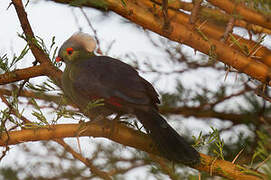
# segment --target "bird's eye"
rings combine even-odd
[[[73,48],[68,48],[66,49],[67,53],[67,54],[72,55],[73,51]]]

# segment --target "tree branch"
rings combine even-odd
[[[104,137],[112,140],[121,144],[145,151],[154,154],[159,155],[159,153],[155,147],[154,144],[149,136],[143,133],[130,128],[122,124],[115,124],[114,133],[112,133],[111,128],[113,122],[106,120],[100,120],[102,121],[76,124],[65,124],[53,125],[47,126],[43,128],[35,128],[9,132],[7,137],[7,133],[3,133],[0,139],[0,146],[16,144],[30,141],[51,140],[57,138],[75,137],[82,136]],[[200,170],[207,172],[211,171],[213,175],[218,175],[232,179],[236,179],[253,180],[262,179],[259,177],[265,178],[265,176],[259,172],[248,169],[224,160],[216,160],[218,159],[201,153],[201,163],[198,165],[188,165],[194,168]]]
[[[38,47],[35,43],[34,38],[35,40],[35,37],[29,22],[27,16],[26,12],[25,12],[23,4],[21,0],[12,0],[12,2],[15,8],[16,12],[21,24],[23,30],[30,48],[36,60],[42,64],[47,64],[46,71],[46,75],[53,79],[53,80],[59,84],[60,84],[61,74],[62,74],[61,70],[60,70],[53,66],[53,65],[48,57],[43,51],[43,50]]]
[[[38,48],[33,40],[35,39],[35,37],[29,22],[27,16],[26,12],[25,12],[23,4],[21,0],[12,0],[12,2],[14,6],[21,24],[21,26],[26,36],[27,41],[29,44],[31,50],[36,60],[41,63],[48,62],[46,63],[50,62],[49,58],[45,56],[44,51],[43,53],[42,49]]]
[[[107,180],[111,180],[110,176],[107,173],[100,170],[93,165],[90,160],[89,160],[85,158],[80,154],[75,151],[62,139],[57,138],[59,139],[54,139],[54,141],[61,145],[65,150],[73,155],[73,157],[79,160],[87,166],[89,167],[92,172],[102,178]],[[0,97],[5,104],[10,108],[10,113],[11,113],[22,120],[24,125],[25,124],[28,123],[29,126],[32,122],[26,118],[22,115],[18,114],[19,113],[15,110],[13,108],[6,99],[0,91]]]
[[[23,80],[30,78],[41,76],[47,75],[46,74],[46,68],[47,64],[43,64],[41,65],[35,66],[23,69],[18,69],[10,72],[6,72],[6,73],[0,75],[0,85],[6,84],[18,81]]]
[[[201,6],[202,0],[194,0],[193,4],[194,4],[192,11],[191,9],[191,14],[189,20],[190,23],[193,24],[195,23],[198,18],[198,16]]]
[[[231,15],[224,13],[221,10],[208,7],[209,6],[202,6],[200,11],[199,13],[203,18],[210,19],[211,17],[211,21],[215,21],[221,23],[230,21]],[[264,33],[271,34],[271,30],[258,25],[249,23],[244,20],[238,18],[235,22],[235,25],[241,27],[251,30],[256,33]],[[173,1],[169,3],[169,9],[172,9],[178,12],[180,11],[180,9],[187,11],[192,11],[193,7],[194,7],[193,3],[186,2],[180,1]],[[161,5],[162,0],[150,0],[160,5]]]
[[[226,113],[222,112],[218,112],[214,110],[208,109],[205,110],[200,108],[194,107],[178,107],[174,108],[166,107],[161,107],[160,109],[160,113],[165,114],[177,114],[181,115],[185,117],[207,118],[215,118],[223,120],[227,120],[231,121],[234,125],[241,124],[247,122],[255,122],[255,123],[259,122],[259,121],[261,117],[254,117],[248,114]],[[271,118],[269,117],[265,117],[266,121],[271,122]]]
[[[262,63],[256,61],[241,54],[237,51],[221,42],[212,38],[205,39],[199,32],[195,31],[191,27],[182,25],[182,24],[171,21],[172,31],[171,33],[165,33],[163,30],[163,23],[160,18],[158,18],[151,13],[149,9],[153,8],[152,3],[148,1],[137,1],[136,5],[131,1],[126,1],[125,8],[120,1],[108,0],[104,0],[107,4],[107,8],[115,12],[137,24],[138,24],[144,28],[148,29],[172,40],[185,44],[194,48],[194,49],[213,56],[217,59],[228,65],[233,67],[239,71],[245,73],[258,80],[266,84],[271,85],[271,71],[269,67]],[[96,7],[96,4],[89,1],[83,5]],[[56,2],[68,3],[72,0],[53,0]],[[155,10],[162,15],[161,8],[157,7]],[[138,6],[138,4],[151,4],[146,7]]]
[[[232,34],[234,38],[238,40],[238,43],[245,46],[249,49],[253,49],[256,45],[260,49],[256,51],[255,56],[257,56],[257,60],[261,61],[262,62],[268,66],[271,67],[271,65],[270,61],[264,59],[264,57],[269,55],[271,52],[269,49],[251,40],[249,40],[235,34]],[[209,21],[203,21],[199,18],[197,22],[196,20],[195,26],[197,27],[201,27],[200,30],[208,37],[214,38],[214,39],[218,40],[222,39],[221,38],[224,34],[225,29],[224,28]],[[185,24],[183,25],[189,26],[189,15],[186,14],[178,10],[179,11],[174,11],[170,9],[168,11],[170,19],[180,24]],[[217,10],[211,9],[210,8],[211,13],[213,13],[215,17],[220,17],[218,21],[222,21],[224,20],[225,23],[230,21],[231,17],[231,16],[227,14],[223,14]],[[179,1],[174,1],[178,4],[179,3],[183,4],[184,3],[185,5],[180,7],[184,7],[184,11],[185,10],[189,10],[192,11],[193,7],[192,5],[191,7],[186,3]],[[242,50],[237,44],[237,43],[235,43],[231,46],[240,52],[242,52]],[[156,5],[161,5],[161,0],[151,0],[154,1]],[[201,10],[204,10],[208,12],[201,12],[205,14],[206,14],[210,13],[207,8],[201,8]],[[232,44],[232,40],[225,41],[228,45]],[[243,26],[246,27],[249,25],[245,22],[242,22]],[[252,26],[260,31],[263,28]],[[240,22],[239,18],[234,22]],[[174,4],[170,3],[169,6],[170,7]],[[190,7],[191,8],[185,8],[186,6]],[[221,18],[225,18],[222,20],[221,19]],[[268,33],[271,33],[271,29],[270,32]]]
[[[55,141],[59,144],[64,147],[65,150],[71,153],[73,157],[79,160],[85,164],[86,166],[90,168],[91,172],[92,172],[102,178],[106,180],[111,180],[112,178],[105,172],[100,170],[93,165],[90,161],[91,160],[89,160],[85,158],[80,154],[75,151],[66,143],[65,142],[63,139],[55,139]]]
[[[269,18],[268,20],[268,17],[261,14],[260,13],[248,8],[244,6],[240,3],[233,3],[232,1],[228,0],[222,0],[224,1],[218,0],[208,0],[208,2],[209,2],[215,6],[216,6],[225,11],[229,14],[240,14],[242,18],[243,18],[247,21],[252,23],[255,24],[259,25],[268,29],[271,29],[271,22]]]

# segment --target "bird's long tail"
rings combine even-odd
[[[174,162],[188,164],[196,164],[200,162],[200,156],[198,152],[191,146],[187,143],[185,139],[178,134],[166,121],[156,110],[150,110],[146,112],[142,110],[137,110],[136,115],[139,120],[143,125],[150,133],[150,135],[155,143],[162,156]]]

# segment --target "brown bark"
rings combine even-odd
[[[218,9],[210,8],[207,6],[203,6],[200,11],[199,14],[205,18],[206,18],[211,21],[215,21],[219,23],[222,23],[230,21],[231,15],[224,13],[220,10]],[[247,21],[238,18],[235,22],[235,26],[242,27],[246,29],[251,30],[256,33],[264,33],[271,34],[271,30],[255,24],[251,24],[250,22],[245,22]],[[173,1],[169,3],[169,8],[175,10],[179,11],[181,9],[187,11],[192,11],[194,5],[192,3],[180,1]],[[153,2],[157,3],[161,5],[161,1],[163,0],[150,0]]]
[[[207,37],[211,37],[217,40],[220,40],[224,33],[224,28],[219,25],[217,25],[208,20],[209,21],[201,20],[200,19],[195,23],[196,27],[201,27],[200,29]],[[169,9],[169,11],[170,19],[177,22],[178,23],[185,24],[187,25],[189,21],[189,15],[179,11],[174,11]],[[215,16],[222,21],[226,22],[230,21],[231,17],[231,15],[221,13],[220,11],[212,9],[210,9],[202,7],[200,12],[207,14],[210,13],[214,16]],[[267,48],[263,46],[259,45],[258,44],[259,48],[254,55],[257,56],[257,60],[261,61],[265,64],[271,67],[271,63],[265,63],[265,62],[262,58],[270,54],[271,54],[271,51]],[[253,47],[257,46],[257,43],[251,40],[249,40],[235,34],[231,34],[233,35],[235,39],[238,39],[239,44],[247,46],[248,49],[252,49]],[[238,26],[238,24],[242,24],[242,27],[247,28],[248,26],[261,32],[267,31],[267,32],[271,33],[271,30],[266,29],[264,30],[260,27],[256,27],[252,25],[238,19],[237,18],[234,25]],[[185,3],[180,1],[175,1],[175,3],[180,4],[178,3],[185,4],[184,6],[179,6],[175,5],[178,7],[185,7],[182,9],[190,11],[193,9],[193,4],[189,5],[189,3]],[[239,47],[235,44],[234,43],[232,47],[236,49],[241,52],[240,47]],[[228,39],[225,43],[229,45],[232,44],[232,43],[233,42]],[[154,0],[155,3],[161,4],[160,0]],[[169,7],[171,7],[175,4],[170,2]],[[150,7],[150,1],[146,1],[144,2],[149,4]],[[209,11],[207,12],[201,12],[203,11]]]
[[[121,124],[114,124],[114,133],[111,132],[112,128],[112,122],[107,120],[101,121],[93,123],[67,124],[51,125],[43,128],[41,127],[30,129],[9,132],[7,137],[7,134],[3,133],[0,140],[0,146],[3,146],[21,143],[30,141],[51,140],[57,138],[74,137],[83,136],[104,137],[112,140],[121,144],[145,151],[150,153],[159,155],[158,151],[154,148],[154,144],[149,136],[141,132],[132,129],[125,126]],[[230,179],[241,180],[253,180],[262,179],[266,177],[257,171],[251,170],[224,160],[218,160],[218,159],[204,154],[200,154],[201,158],[201,163],[198,165],[190,166],[196,169],[208,172],[212,175],[219,175]]]
[[[232,1],[228,0],[222,0],[224,1],[218,0],[208,0],[208,2],[209,2],[215,6],[225,11],[229,14],[237,14],[241,15],[242,18],[251,23],[259,25],[268,29],[271,29],[271,22],[269,18],[268,20],[268,17],[261,14],[260,13],[246,7],[240,3],[233,3]]]
[[[172,30],[171,33],[165,33],[163,30],[163,23],[159,17],[161,17],[161,8],[155,8],[159,12],[154,15],[150,10],[154,6],[148,6],[148,8],[143,8],[141,4],[152,4],[148,1],[139,1],[135,2],[126,0],[125,8],[121,2],[112,0],[106,0],[107,8],[115,12],[146,29],[148,29],[170,39],[187,45],[206,54],[211,54],[216,57],[215,59],[219,60],[224,63],[228,65],[233,67],[239,71],[245,73],[258,80],[262,82],[270,85],[271,75],[271,69],[266,65],[260,62],[258,62],[239,53],[236,49],[229,47],[223,43],[215,39],[211,38],[206,39],[199,33],[193,29],[193,28],[171,20],[171,26]],[[72,2],[69,0],[53,0],[56,2],[67,3]],[[86,6],[91,6],[89,7],[96,6],[89,1],[82,5]]]
[[[48,76],[60,84],[61,73],[63,73],[60,70],[53,66],[50,59],[48,57],[43,51],[42,49],[41,49],[37,46],[36,45],[34,41],[35,37],[29,22],[27,16],[26,12],[25,12],[23,4],[21,0],[12,0],[12,4],[13,3],[18,17],[20,21],[20,23],[25,35],[30,48],[36,60],[40,63],[45,65],[46,64],[45,72],[47,76]]]
[[[46,67],[43,65],[37,65],[39,66],[35,66],[23,69],[18,69],[11,72],[8,72],[0,75],[0,85],[6,84],[22,80],[31,78],[40,76],[44,76],[46,73]]]

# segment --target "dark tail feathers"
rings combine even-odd
[[[137,110],[136,115],[139,120],[150,133],[151,136],[153,140],[156,144],[162,156],[163,156],[169,160],[180,163],[189,164],[196,164],[200,162],[200,156],[198,152],[191,146],[187,143],[185,139],[178,134],[166,121],[159,113],[154,110],[151,110],[147,112],[141,110]]]

